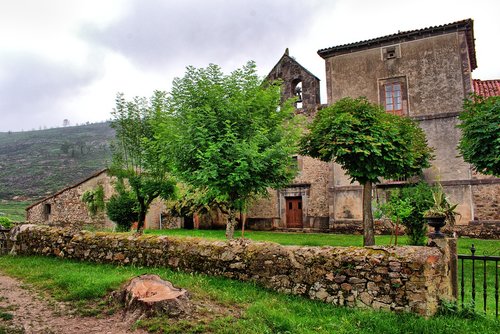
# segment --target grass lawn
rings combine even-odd
[[[8,201],[0,200],[0,216],[4,216],[9,218],[13,221],[18,222],[24,222],[26,214],[25,208],[31,204],[31,202]]]
[[[140,326],[165,333],[371,333],[496,333],[500,332],[500,322],[489,318],[477,316],[470,319],[454,316],[438,316],[428,319],[410,314],[396,314],[385,312],[337,307],[299,297],[284,295],[261,288],[252,284],[221,278],[169,270],[162,268],[144,268],[116,266],[80,262],[44,257],[22,257],[2,256],[0,260],[0,271],[23,280],[61,300],[67,300],[79,305],[92,303],[97,304],[96,300],[101,300],[107,293],[116,288],[127,279],[143,273],[155,273],[179,286],[186,288],[192,293],[193,302],[211,306],[200,311],[197,317],[190,321],[160,318],[140,322]]]
[[[284,245],[317,246],[362,246],[362,235],[352,235],[325,233],[278,232],[258,231],[245,231],[244,236],[249,239],[257,241],[266,241],[275,242]],[[477,249],[476,256],[485,252],[490,254],[496,252],[499,256],[500,248],[500,240],[490,240],[466,238],[459,238],[458,243],[458,254],[470,254],[470,248],[473,243]],[[225,240],[225,230],[197,230],[171,229],[169,230],[145,230],[145,234],[156,235],[166,235],[184,237],[199,237],[203,238]],[[390,240],[390,235],[381,235],[376,237],[376,245],[388,245]],[[408,243],[406,236],[398,236],[398,245],[407,245]],[[241,231],[235,231],[235,238],[241,237]]]

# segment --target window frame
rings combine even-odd
[[[402,116],[408,116],[408,95],[407,82],[406,77],[394,77],[396,78],[379,79],[379,98],[380,104],[386,112]],[[399,90],[394,90],[395,86],[399,88]],[[400,92],[397,96],[393,92]],[[388,96],[387,92],[391,92],[390,96]],[[388,87],[392,87],[389,91]],[[387,107],[392,105],[392,108]]]

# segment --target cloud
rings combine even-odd
[[[130,10],[122,18],[103,28],[87,26],[82,30],[83,37],[93,43],[99,44],[123,55],[133,62],[151,69],[160,66],[179,67],[183,68],[188,65],[205,66],[210,62],[220,64],[233,63],[238,66],[248,59],[270,58],[277,62],[276,56],[283,52],[286,47],[303,37],[314,19],[317,9],[321,4],[317,1],[278,0],[274,1],[263,0],[245,1],[198,1],[190,0],[174,2],[168,1],[144,1],[136,0],[131,3]]]
[[[96,67],[84,71],[78,68],[44,59],[38,55],[22,53],[12,53],[0,55],[0,61],[4,66],[4,70],[0,74],[0,110],[2,117],[0,131],[37,128],[46,125],[62,124],[62,120],[69,117],[65,116],[69,111],[63,108],[64,101],[71,98],[88,85],[99,77]]]

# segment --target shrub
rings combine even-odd
[[[110,219],[117,224],[117,230],[122,231],[128,231],[131,229],[132,223],[138,219],[138,210],[136,205],[136,201],[132,193],[128,191],[120,191],[119,194],[111,196],[111,197],[106,205],[107,214]]]
[[[88,209],[91,216],[95,216],[99,211],[103,211],[105,209],[104,194],[104,189],[102,185],[98,185],[95,189],[84,192],[81,199],[86,204]]]
[[[408,241],[410,245],[424,245],[427,232],[426,220],[424,219],[423,212],[432,206],[433,201],[432,190],[433,188],[424,182],[418,182],[420,183],[410,185],[390,191],[387,199],[387,203],[403,203],[412,208],[408,215],[401,215],[401,223],[406,229],[406,233],[408,236]],[[384,209],[384,204],[380,206]]]
[[[0,226],[4,227],[2,228],[10,229],[13,225],[11,220],[7,217],[0,217]]]
[[[402,188],[400,194],[401,198],[407,199],[414,209],[410,215],[402,220],[402,224],[405,226],[409,240],[410,245],[424,245],[427,232],[427,228],[426,221],[423,216],[423,212],[431,206],[433,202],[432,191],[432,187],[424,182],[419,182],[417,184]]]

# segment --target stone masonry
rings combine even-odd
[[[229,241],[212,241],[196,238],[180,238],[161,236],[143,236],[137,237],[122,234],[81,232],[43,226],[31,226],[18,233],[14,248],[14,253],[28,255],[43,255],[122,265],[131,264],[142,266],[162,266],[180,270],[222,276],[243,281],[251,281],[280,292],[299,295],[337,305],[364,307],[396,311],[412,312],[429,317],[436,313],[440,299],[453,300],[453,289],[450,283],[449,253],[436,247],[306,247],[284,246],[273,243],[259,243],[241,239]]]

